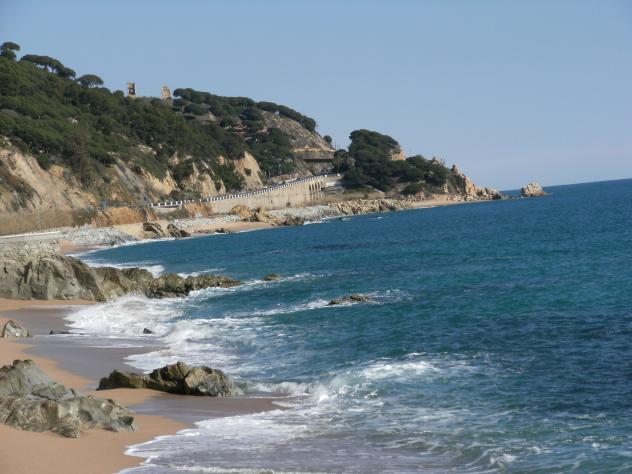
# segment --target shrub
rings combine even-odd
[[[421,193],[424,189],[424,187],[422,183],[417,182],[415,183],[411,183],[404,187],[401,193],[404,195],[408,196],[409,195],[413,195]]]
[[[49,156],[45,154],[40,154],[36,156],[37,161],[40,168],[44,170],[48,170],[52,166],[52,162]]]

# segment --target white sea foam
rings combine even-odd
[[[223,268],[208,268],[203,270],[191,272],[179,272],[178,275],[184,278],[191,276],[197,276],[208,273],[215,273],[220,272],[226,270]]]
[[[398,362],[386,360],[376,362],[362,371],[361,375],[371,380],[377,380],[387,378],[408,377],[420,375],[431,372],[439,372],[438,368],[429,362],[422,360]]]
[[[136,295],[128,295],[103,304],[86,306],[69,314],[66,318],[70,323],[70,327],[80,332],[95,336],[114,337],[141,335],[144,328],[150,329],[155,333],[162,333],[167,331],[170,326],[169,321],[180,314],[179,307],[166,300],[158,300]]]
[[[112,263],[100,261],[92,260],[89,258],[85,259],[82,259],[86,264],[92,267],[111,267],[120,269],[135,268],[139,268],[147,270],[155,277],[161,276],[165,269],[163,265],[143,261],[139,262],[130,262],[125,264],[117,263]]]

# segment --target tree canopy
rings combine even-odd
[[[76,79],[78,83],[85,87],[92,87],[103,86],[104,82],[99,76],[92,74],[85,74]]]
[[[444,165],[436,160],[428,161],[420,155],[413,156],[405,160],[393,160],[393,156],[401,151],[400,145],[392,137],[377,132],[366,130],[356,130],[351,133],[348,150],[337,150],[334,156],[334,171],[344,173],[343,182],[347,188],[362,188],[368,186],[383,191],[390,191],[399,183],[416,183],[420,185],[404,187],[406,194],[414,194],[425,185],[435,187],[443,186],[447,182],[449,171]]]
[[[15,51],[20,51],[20,46],[13,42],[8,41],[0,45],[0,56],[12,60],[16,60],[16,55]]]

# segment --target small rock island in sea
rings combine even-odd
[[[521,188],[521,197],[536,197],[545,196],[549,194],[544,191],[542,187],[536,182],[530,182],[525,186]]]

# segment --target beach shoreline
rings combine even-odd
[[[70,388],[101,398],[110,398],[133,410],[138,427],[138,431],[118,433],[95,429],[84,432],[76,439],[65,438],[54,434],[22,431],[6,425],[0,425],[0,455],[4,469],[12,473],[110,473],[137,466],[143,462],[144,458],[125,454],[130,446],[150,441],[159,436],[174,434],[183,429],[192,427],[194,422],[210,418],[257,412],[280,408],[273,404],[273,398],[240,397],[236,398],[187,397],[144,389],[119,389],[95,391],[99,378],[105,376],[113,369],[134,370],[122,360],[131,353],[144,352],[147,348],[134,351],[121,348],[97,348],[76,343],[63,336],[46,336],[50,330],[60,331],[68,328],[63,318],[79,305],[94,304],[86,301],[41,300],[10,300],[0,298],[0,322],[2,326],[10,319],[17,320],[31,330],[33,338],[19,340],[0,339],[0,363],[4,365],[18,359],[31,359],[52,379]],[[24,456],[24,452],[36,452],[38,456]],[[55,459],[63,460],[63,467],[56,463]]]

